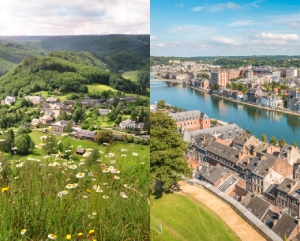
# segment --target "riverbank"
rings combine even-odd
[[[284,114],[296,116],[300,117],[300,113],[294,113],[296,112],[287,111],[278,109],[268,108],[270,107],[265,107],[257,105],[247,102],[243,102],[239,101],[229,98],[216,94],[212,94],[210,95],[214,96],[231,101],[239,104],[244,105],[253,106],[251,107],[267,110],[277,112]],[[183,86],[188,87],[192,89],[197,90],[204,93],[208,93],[208,92],[202,89],[197,88],[192,86],[187,85],[183,85]]]

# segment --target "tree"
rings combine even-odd
[[[267,136],[264,134],[262,134],[261,139],[264,143],[265,142],[267,141]]]
[[[279,147],[282,148],[286,143],[286,142],[283,137],[278,143]]]
[[[165,100],[162,100],[158,101],[157,105],[157,109],[165,109],[166,108],[166,104]]]
[[[248,134],[251,134],[251,131],[247,129],[245,132]]]
[[[273,135],[270,140],[270,143],[274,145],[278,144],[277,143],[277,141],[275,137]]]
[[[292,146],[297,147],[297,145],[295,141],[293,141],[292,144]]]
[[[17,148],[16,151],[19,154],[25,155],[30,153],[32,152],[35,145],[34,143],[28,134],[21,134],[23,135],[18,135],[15,139],[15,147]]]
[[[187,165],[187,163],[184,157],[184,154],[187,150],[188,144],[184,142],[179,132],[177,132],[177,127],[173,119],[166,114],[162,112],[158,111],[158,112],[150,114],[150,128],[151,132],[150,153],[150,187],[152,192],[156,192],[160,193],[164,191],[167,191],[180,180],[182,175],[189,176],[191,173]]]
[[[103,143],[110,143],[111,139],[112,141],[113,136],[112,131],[108,130],[102,130],[97,133],[97,134],[94,138],[95,142],[102,144]]]
[[[72,132],[73,128],[73,124],[74,124],[72,120],[71,120],[69,121],[68,122],[68,123],[66,127],[66,132],[68,133]]]

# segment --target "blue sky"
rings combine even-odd
[[[0,36],[31,35],[70,35],[93,34],[150,34],[150,0],[58,0],[0,0]]]
[[[213,0],[207,1],[185,0],[177,1],[171,0],[167,1],[155,0],[150,0],[150,15],[151,55],[158,56],[214,56],[218,55],[222,56],[251,55],[300,55],[300,1],[292,1],[288,0],[282,1],[271,0],[259,1],[217,1]]]

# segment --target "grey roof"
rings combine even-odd
[[[272,228],[274,224],[274,221],[277,220],[278,220],[279,216],[278,214],[274,212],[269,209],[268,209],[266,213],[262,219],[261,221],[265,224],[270,228]]]
[[[280,191],[287,193],[290,196],[296,199],[300,199],[300,182],[296,180],[287,178],[285,178],[278,187],[277,189]]]
[[[270,206],[271,204],[264,200],[256,196],[249,202],[250,203],[246,206],[249,211],[259,219],[261,219],[264,215]]]
[[[205,114],[201,112],[198,110],[195,110],[191,111],[182,112],[174,113],[169,113],[168,115],[172,117],[175,121],[181,121],[197,119],[209,119],[209,117]]]
[[[225,167],[219,166],[212,166],[214,167],[210,167],[207,171],[202,174],[202,177],[208,181],[214,184],[215,183],[225,175],[229,173],[236,174],[236,173]]]
[[[259,164],[260,160],[261,162],[260,158],[251,156],[252,155],[246,155],[246,156],[241,159],[241,160],[237,165],[243,169],[243,170],[247,170],[246,169],[251,171],[252,172],[254,171]],[[248,164],[248,160],[250,160],[249,162]]]
[[[258,166],[253,173],[254,173],[261,176],[265,177],[268,173],[270,168],[272,168],[278,159],[278,157],[268,154],[266,154],[266,157],[260,161],[259,165]]]
[[[245,132],[243,132],[239,134],[234,140],[234,142],[236,142],[243,145],[246,143],[251,136],[251,135]]]
[[[189,132],[185,131],[184,134],[184,140],[187,141],[191,141],[191,139],[196,138],[198,135],[203,134],[207,134],[217,136],[219,136],[224,133],[228,133],[229,136],[229,132],[232,135],[236,135],[245,131],[235,124],[228,124],[228,125],[212,127],[199,130],[191,131]]]
[[[265,194],[272,195],[270,196],[277,197],[277,193],[278,185],[274,184],[271,184],[267,189],[265,192]]]
[[[238,156],[240,152],[236,149],[227,146],[222,144],[215,141],[210,144],[212,145],[207,147],[207,152],[209,152],[213,153],[218,156],[226,160],[236,163],[238,162]]]
[[[57,122],[52,124],[52,126],[60,126],[64,127],[67,126],[68,122],[69,121],[61,120]]]
[[[289,215],[285,213],[283,213],[275,225],[272,229],[277,235],[283,238],[285,234],[288,239],[289,237],[293,231],[298,225],[298,220]]]
[[[249,192],[245,195],[245,197],[241,200],[241,204],[246,207],[247,207],[247,206],[253,197],[253,194]]]
[[[128,101],[139,100],[140,98],[139,97],[131,96],[126,96],[122,98],[119,99],[121,100]]]
[[[94,131],[85,130],[81,129],[77,131],[76,136],[80,138],[82,137],[87,138],[94,138],[94,136],[98,133]]]
[[[261,153],[265,151],[269,145],[269,144],[265,142],[262,142],[256,146],[253,150],[254,151],[258,153]]]
[[[52,97],[48,97],[46,100],[46,102],[54,102],[59,101],[59,98]]]

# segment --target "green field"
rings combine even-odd
[[[159,234],[160,238],[154,240],[162,240],[166,241],[170,240],[174,241],[178,240],[187,240],[191,241],[196,240],[210,241],[217,240],[215,241],[223,240],[221,241],[232,240],[240,240],[238,236],[213,212],[199,202],[196,202],[187,197],[180,194],[172,193],[174,194],[165,194],[161,199],[155,199],[151,196],[150,221],[151,230],[157,230],[160,226],[162,230],[162,234]]]
[[[139,156],[141,160],[145,160],[149,161],[150,146],[144,145],[139,145],[131,143],[129,143],[115,142],[111,148],[108,150],[113,152],[123,148],[126,148],[128,151],[128,153],[132,153],[134,152],[139,153]],[[99,150],[106,151],[108,147],[103,145],[98,144],[94,142],[87,140],[77,140],[71,137],[61,137],[60,135],[56,135],[56,137],[58,141],[62,139],[64,139],[61,141],[65,142],[69,141],[71,145],[75,147],[80,146],[84,148],[93,148],[97,147]],[[37,130],[35,130],[30,133],[29,134],[32,139],[35,143],[37,145],[42,142],[41,141],[41,136],[49,135],[50,133],[46,134],[41,131]],[[40,154],[40,150],[35,148],[35,152],[33,156],[37,156]],[[129,156],[132,154],[127,154]]]
[[[134,82],[137,82],[138,80],[138,72],[140,71],[126,71],[128,72],[124,72],[122,75],[124,78],[129,79]]]

